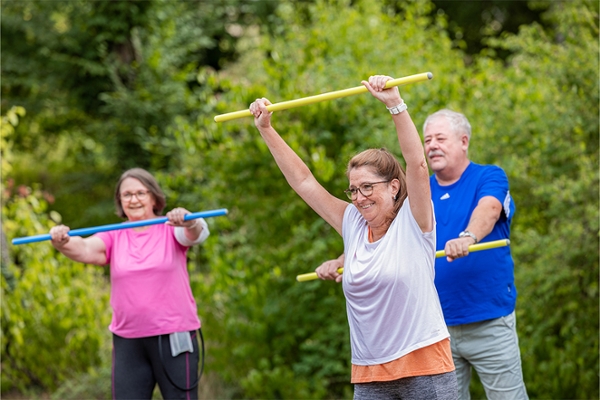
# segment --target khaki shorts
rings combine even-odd
[[[516,328],[516,318],[514,311],[505,317],[474,323],[448,327],[451,337],[451,346],[458,384],[459,398],[465,400],[470,399],[469,387],[471,378],[471,366],[475,369],[483,385],[488,399],[493,400],[527,400],[528,397],[523,379],[519,346]]]

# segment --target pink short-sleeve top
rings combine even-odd
[[[113,310],[112,320],[108,330],[119,336],[127,338],[136,338],[167,334],[175,332],[197,330],[200,326],[196,303],[191,290],[186,258],[187,248],[176,240],[173,226],[163,224],[153,225],[143,231],[127,229],[97,233],[96,236],[105,242],[107,262],[110,266],[111,294],[110,304]]]

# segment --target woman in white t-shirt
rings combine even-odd
[[[271,126],[271,114],[265,107],[271,103],[266,98],[258,99],[249,106],[255,118],[255,124],[291,187],[344,238],[344,275],[338,274],[337,268],[322,266],[316,272],[321,279],[342,280],[346,299],[352,351],[352,381],[355,385],[354,399],[457,399],[457,387],[447,330],[434,284],[435,222],[430,193],[429,174],[420,137],[396,86],[386,90],[385,85],[392,77],[377,75],[362,82],[372,95],[386,105],[392,117],[406,167],[405,173],[396,158],[386,149],[368,149],[351,159],[346,170],[350,188],[345,191],[352,204],[337,198],[320,185],[305,164]]]

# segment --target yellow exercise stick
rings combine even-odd
[[[315,103],[354,95],[367,92],[367,88],[362,85],[357,87],[336,91],[321,94],[293,100],[276,103],[267,106],[267,111],[278,111],[302,106]],[[386,83],[386,89],[395,86],[399,86],[422,81],[430,80],[434,77],[431,72],[423,73],[391,80]],[[252,116],[252,113],[248,109],[219,115],[214,117],[214,122],[222,122],[240,118]]]
[[[509,239],[502,239],[499,240],[483,243],[476,244],[469,246],[469,252],[472,252],[484,250],[501,247],[507,246],[511,243]],[[302,282],[318,279],[316,272],[302,274],[297,276],[297,281]],[[438,258],[445,256],[445,250],[441,250],[437,251],[435,257]],[[343,273],[343,268],[339,268],[337,273]]]

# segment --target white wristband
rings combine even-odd
[[[198,238],[194,241],[190,240],[185,234],[185,227],[175,227],[174,233],[177,240],[181,245],[189,247],[193,245],[202,243],[207,239],[210,233],[206,221],[202,218],[196,219],[197,223],[202,226],[202,230]]]
[[[399,114],[406,110],[407,109],[407,105],[405,104],[403,100],[402,99],[401,103],[396,106],[392,107],[386,107],[390,112],[390,113],[394,115]]]

